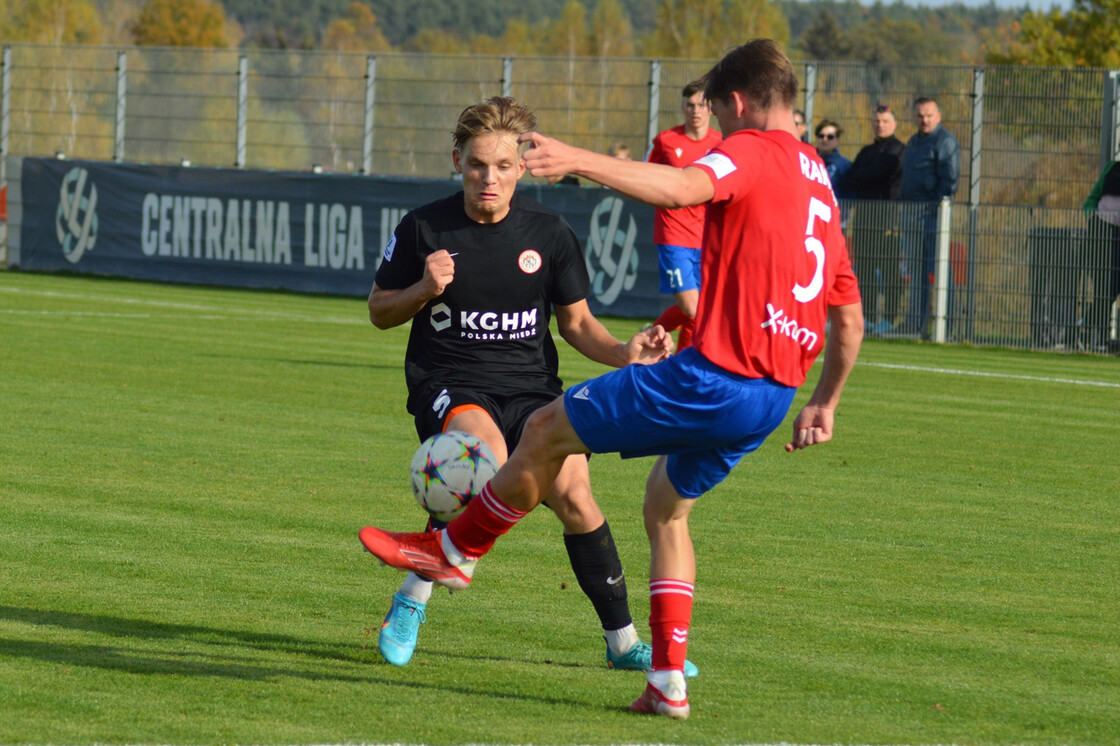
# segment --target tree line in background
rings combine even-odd
[[[642,57],[708,59],[749,37],[766,36],[778,40],[798,59],[855,61],[882,64],[955,64],[966,63],[1106,67],[1120,67],[1120,0],[1076,0],[1069,10],[1004,9],[992,4],[976,7],[959,4],[932,7],[876,2],[867,6],[855,0],[410,0],[225,0],[0,0],[0,40],[44,43],[113,44],[217,48],[241,47],[346,51],[487,54],[539,56]]]

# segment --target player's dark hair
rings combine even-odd
[[[470,106],[463,110],[453,131],[453,142],[456,149],[461,150],[470,139],[481,134],[495,132],[508,133],[517,136],[536,130],[537,124],[533,111],[510,97],[494,96],[481,103]]]
[[[934,98],[930,97],[921,96],[916,98],[913,102],[913,107],[915,110],[923,104],[932,103],[936,106],[938,106],[937,102]]]
[[[704,77],[705,95],[708,100],[726,102],[730,100],[732,91],[738,91],[757,109],[766,111],[776,104],[792,108],[797,97],[798,83],[792,63],[777,43],[769,39],[755,39],[728,52]]]
[[[697,93],[703,92],[705,88],[705,82],[702,78],[693,81],[685,85],[682,89],[682,97],[687,100]]]

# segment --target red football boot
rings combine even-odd
[[[467,559],[454,546],[446,536],[446,531],[411,533],[402,533],[385,531],[372,527],[363,527],[359,533],[359,538],[364,547],[386,564],[399,569],[415,572],[453,590],[464,590],[469,586],[476,561]]]

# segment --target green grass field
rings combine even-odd
[[[1120,360],[869,341],[850,379],[833,443],[791,455],[781,450],[789,423],[692,511],[700,567],[689,655],[702,669],[690,688],[692,719],[683,722],[633,715],[624,708],[645,686],[641,674],[608,671],[594,613],[572,578],[557,522],[543,509],[522,522],[481,565],[470,591],[433,597],[417,655],[406,669],[385,665],[376,651],[376,630],[401,576],[363,553],[355,534],[367,522],[398,530],[418,528],[423,519],[407,487],[407,464],[417,442],[403,403],[404,328],[380,333],[367,323],[364,301],[0,272],[0,744],[586,743],[1120,744]],[[636,623],[648,635],[647,548],[639,511],[648,460],[623,461],[612,455],[592,459],[593,485],[624,555]],[[564,379],[573,383],[602,369],[562,348]],[[628,337],[638,322],[611,320],[614,333]]]

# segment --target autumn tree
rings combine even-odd
[[[599,57],[630,57],[634,51],[633,32],[629,17],[618,0],[599,0],[591,15],[590,43],[592,55]]]
[[[544,54],[568,57],[587,56],[591,55],[591,45],[588,30],[586,7],[577,0],[567,0],[559,17],[548,24],[545,34],[544,48],[540,51]]]
[[[142,46],[225,48],[236,46],[241,32],[235,23],[227,20],[222,4],[213,0],[147,0],[141,8],[130,29],[135,44]]]
[[[324,34],[323,47],[332,51],[387,51],[391,46],[379,27],[377,18],[368,6],[355,0],[349,6],[343,17],[334,19],[328,24]]]
[[[789,39],[789,26],[779,5],[771,0],[661,0],[657,9],[657,25],[646,41],[645,53],[651,56],[702,59],[710,59],[753,38],[763,37],[773,39],[784,47]]]
[[[850,52],[847,39],[834,16],[828,11],[824,9],[817,17],[811,25],[807,28],[798,41],[798,46],[810,60],[840,60],[849,58]]]
[[[8,0],[0,3],[0,31],[5,39],[50,44],[97,44],[103,41],[104,29],[94,5],[84,0]]]
[[[1055,8],[1049,11],[1027,11],[1019,22],[1004,30],[1002,39],[996,34],[989,34],[986,43],[986,61],[992,64],[1005,64],[1062,67],[1120,67],[1120,0],[1075,0],[1073,7],[1067,13]]]

